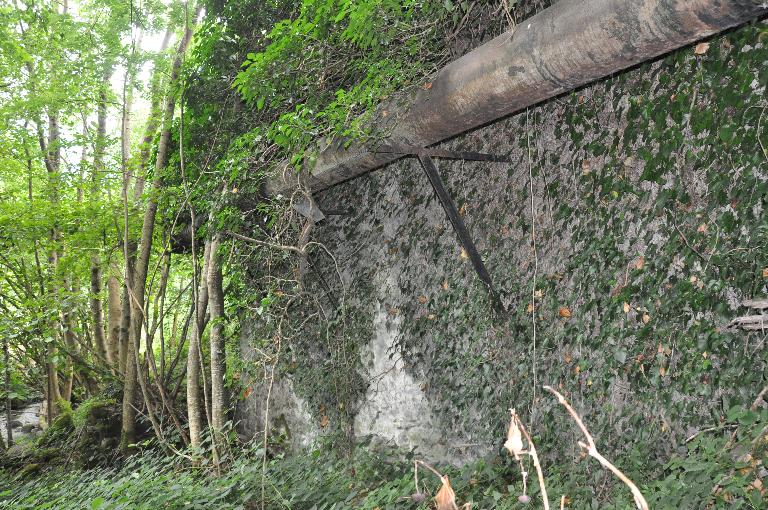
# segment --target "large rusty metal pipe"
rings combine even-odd
[[[386,137],[375,144],[354,143],[346,149],[343,141],[337,140],[319,154],[313,166],[304,170],[302,177],[313,191],[319,191],[382,166],[403,156],[395,153],[378,151],[379,143],[390,147],[405,146],[426,147],[573,89],[768,13],[768,0],[563,0],[444,67],[437,73],[429,89],[421,90],[406,104],[379,112],[378,122],[388,125]],[[286,169],[282,175],[271,179],[266,183],[266,194],[273,195],[286,191],[296,182],[297,176],[293,169]]]

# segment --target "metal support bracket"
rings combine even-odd
[[[425,150],[415,152],[439,200],[452,224],[462,246],[471,260],[475,270],[481,280],[486,286],[495,307],[500,311],[505,311],[499,297],[494,288],[492,280],[463,220],[460,215],[452,198],[448,192],[430,155],[434,154],[438,157],[451,157],[466,153],[454,153],[447,151],[439,151],[445,154],[451,154],[446,156],[440,155],[433,149]],[[475,153],[470,154],[492,157],[496,159],[481,159],[485,161],[509,161],[505,158]],[[459,156],[454,159],[471,159]]]

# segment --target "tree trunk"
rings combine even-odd
[[[42,128],[38,125],[40,147],[43,154],[48,175],[49,193],[49,199],[53,209],[58,208],[59,200],[60,165],[61,159],[60,134],[57,112],[51,112],[48,116],[48,140],[46,145],[42,132]],[[47,373],[48,379],[47,412],[50,426],[52,420],[57,414],[57,402],[62,398],[58,374],[58,368],[52,360],[56,357],[55,342],[49,342],[47,350]],[[56,275],[59,261],[58,245],[61,237],[58,225],[54,224],[50,234],[50,238],[53,246],[49,254],[49,264],[51,268],[51,274]],[[50,327],[53,335],[63,338],[65,333],[60,321],[52,321]],[[51,284],[51,294],[60,299],[61,295],[61,285],[55,281]]]
[[[94,337],[94,347],[101,358],[107,360],[110,364],[112,363],[105,339],[103,321],[103,314],[101,297],[101,270],[100,257],[96,255],[91,256],[90,273],[90,307],[93,333]]]
[[[67,355],[65,359],[65,366],[63,379],[63,386],[61,389],[60,398],[67,402],[70,402],[74,385],[74,364],[71,356]],[[68,351],[73,352],[77,351],[77,345],[72,328],[71,314],[68,310],[61,314],[61,327],[63,331],[64,342]]]
[[[138,373],[138,348],[145,319],[144,312],[145,293],[153,240],[155,222],[158,205],[157,194],[161,187],[161,178],[166,166],[167,156],[175,107],[175,96],[172,89],[178,80],[182,59],[192,35],[191,28],[187,27],[178,48],[172,69],[168,91],[165,102],[163,127],[158,145],[152,188],[144,215],[138,256],[133,276],[130,299],[131,317],[126,362],[126,378],[123,394],[123,427],[121,444],[124,449],[135,440],[135,411],[133,407],[136,391],[136,382],[135,378]],[[141,387],[144,392],[144,381],[140,381]],[[129,233],[126,227],[126,240]]]
[[[216,234],[211,244],[208,277],[208,289],[210,304],[210,314],[211,328],[210,332],[211,382],[211,404],[212,426],[217,445],[222,444],[219,440],[226,420],[225,390],[224,386],[225,366],[225,344],[223,332],[224,328],[224,298],[222,282],[223,278],[221,264],[221,258],[218,252],[220,247],[220,236]]]
[[[140,147],[139,168],[145,168],[150,158],[152,146],[152,142],[162,119],[161,101],[162,97],[162,74],[158,68],[160,63],[158,59],[155,63],[151,85],[150,93],[151,101],[149,115]],[[138,200],[144,192],[144,180],[143,176],[138,176],[136,180],[136,185],[134,189],[134,199]],[[160,49],[161,53],[165,51],[173,34],[173,30],[169,27],[166,31]]]
[[[202,419],[202,407],[200,387],[200,375],[201,369],[200,357],[202,336],[205,326],[205,318],[208,301],[208,290],[207,277],[211,254],[211,245],[206,242],[203,258],[203,265],[200,275],[200,280],[196,297],[195,317],[193,323],[193,329],[188,349],[187,368],[187,407],[190,437],[190,445],[198,449],[201,445]]]
[[[9,342],[7,338],[5,338],[3,346],[4,354],[4,369],[5,375],[4,379],[6,398],[6,420],[7,442],[7,446],[10,448],[13,444],[11,421],[11,394],[10,373]],[[1,445],[4,450],[6,445]]]
[[[107,282],[108,306],[108,312],[107,357],[113,367],[119,366],[120,373],[123,373],[124,359],[120,360],[119,348],[120,328],[122,309],[120,295],[120,284],[118,278],[111,272]]]
[[[102,175],[104,171],[104,159],[106,146],[107,114],[107,94],[112,74],[112,65],[108,62],[105,68],[97,108],[97,131],[94,143],[94,155],[92,168],[90,193],[91,205],[94,209],[100,199]],[[101,297],[101,258],[98,252],[92,255],[90,261],[90,281],[91,287],[90,306],[92,326],[96,351],[102,359],[106,359],[111,364],[113,363],[105,339],[103,323],[103,313]]]
[[[119,332],[118,342],[119,362],[120,373],[125,375],[127,365],[128,343],[130,326],[131,310],[129,292],[130,281],[132,281],[133,273],[132,250],[129,248],[125,250],[129,258],[126,263],[125,274],[125,280],[122,286],[121,309]]]
[[[57,403],[61,398],[57,367],[55,364],[50,361],[53,357],[55,352],[53,342],[48,344],[47,353],[48,360],[46,367],[47,374],[46,395],[46,415],[48,427],[52,424],[53,419],[57,416]]]

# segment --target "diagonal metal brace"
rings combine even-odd
[[[452,224],[461,244],[468,255],[481,281],[485,284],[496,307],[503,312],[503,306],[493,286],[491,278],[472,240],[469,232],[458,211],[454,202],[446,188],[431,157],[420,151],[417,155],[438,198]]]

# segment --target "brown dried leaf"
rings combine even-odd
[[[644,266],[645,261],[643,256],[641,256],[636,260],[635,265],[635,266],[637,270],[641,270],[645,267]]]
[[[707,42],[703,42],[698,44],[694,47],[694,53],[697,55],[701,55],[705,54],[709,50],[710,44]]]
[[[469,256],[466,250],[467,249],[462,248],[460,255],[460,258],[463,260],[468,260],[469,258]]]
[[[442,282],[442,286],[443,290],[448,290],[449,286],[449,284],[447,280],[444,280],[443,284]]]
[[[558,315],[563,318],[569,318],[573,315],[568,307],[560,307],[558,311]]]
[[[441,488],[435,496],[436,510],[457,510],[456,497],[447,476],[443,476],[441,479],[443,484]]]
[[[428,298],[424,295],[420,295],[417,299],[420,304],[425,304],[428,300]]]
[[[624,313],[629,313],[630,311],[630,307],[629,303],[625,302],[623,304],[623,309]]]
[[[328,425],[330,420],[328,416],[327,415],[323,415],[321,418],[320,422],[320,426],[323,428],[327,427]]]
[[[648,324],[650,320],[650,316],[647,312],[645,313],[644,313],[642,317],[642,321],[644,324]]]
[[[708,226],[706,223],[701,223],[697,229],[697,232],[702,233],[703,233],[707,232],[708,228]]]
[[[763,267],[762,274],[763,278],[768,278],[768,267],[764,268]]]

